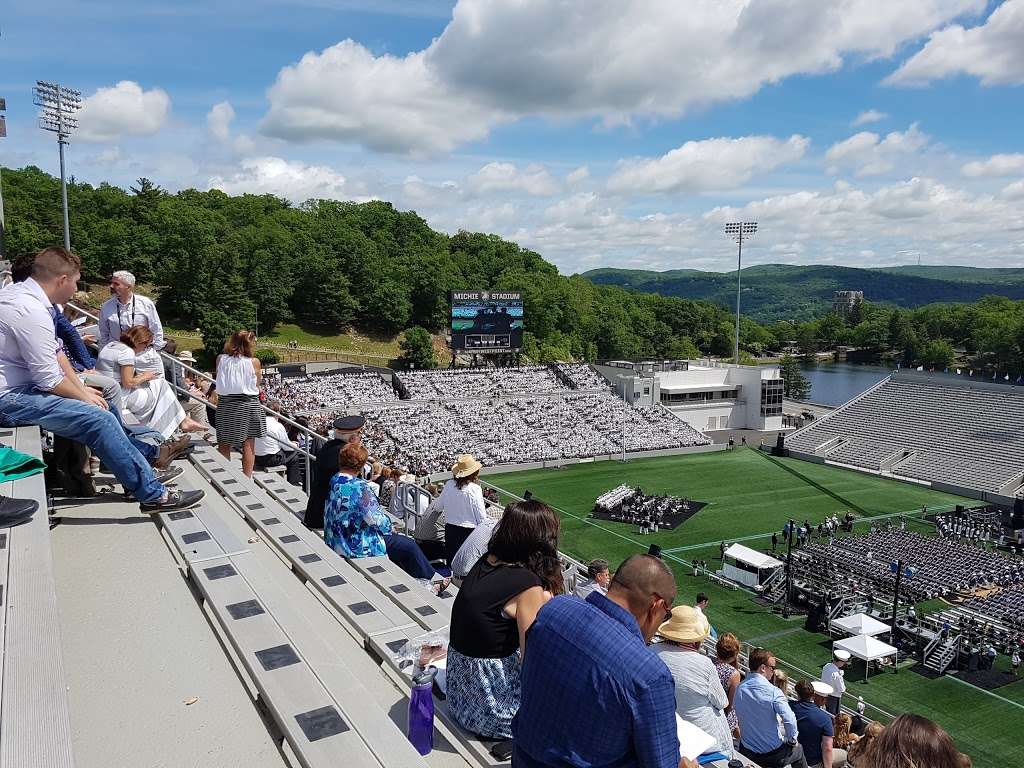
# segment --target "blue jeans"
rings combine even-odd
[[[83,402],[33,390],[13,390],[0,397],[0,420],[11,426],[37,425],[56,434],[88,445],[111,470],[124,489],[142,502],[152,502],[162,497],[164,489],[137,448],[134,439],[128,437],[115,414]]]
[[[388,558],[409,575],[418,579],[432,579],[435,574],[434,569],[414,539],[397,534],[392,534],[383,536],[385,543]]]

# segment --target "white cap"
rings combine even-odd
[[[850,660],[851,656],[850,652],[842,649],[834,650],[834,657],[838,660],[846,662]]]
[[[812,686],[816,694],[820,696],[830,696],[833,694],[834,690],[832,686],[820,680],[812,681]]]

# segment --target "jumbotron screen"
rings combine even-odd
[[[523,320],[524,316],[522,294],[517,291],[452,291],[451,296],[451,345],[453,349],[475,352],[519,350],[522,346]]]

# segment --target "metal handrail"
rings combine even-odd
[[[260,407],[267,413],[281,421],[292,426],[310,438],[310,445],[314,445],[314,440],[322,440],[321,436],[311,430],[260,403]],[[214,378],[188,365],[175,356],[157,349],[159,355],[164,359],[192,373],[198,377],[215,384]],[[304,490],[308,495],[310,479],[310,461],[316,457],[306,450],[288,443],[289,450],[298,450],[304,457],[305,466],[304,479]],[[202,402],[216,411],[218,407],[205,399],[191,393],[181,387],[174,381],[170,382],[173,388],[191,398]],[[94,321],[98,323],[99,319],[96,315],[68,301],[67,305]],[[274,438],[280,445],[285,446],[280,439]]]

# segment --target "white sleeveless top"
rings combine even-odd
[[[241,356],[230,356],[225,354],[218,357],[216,376],[216,391],[218,395],[258,395],[256,374],[252,358]]]

